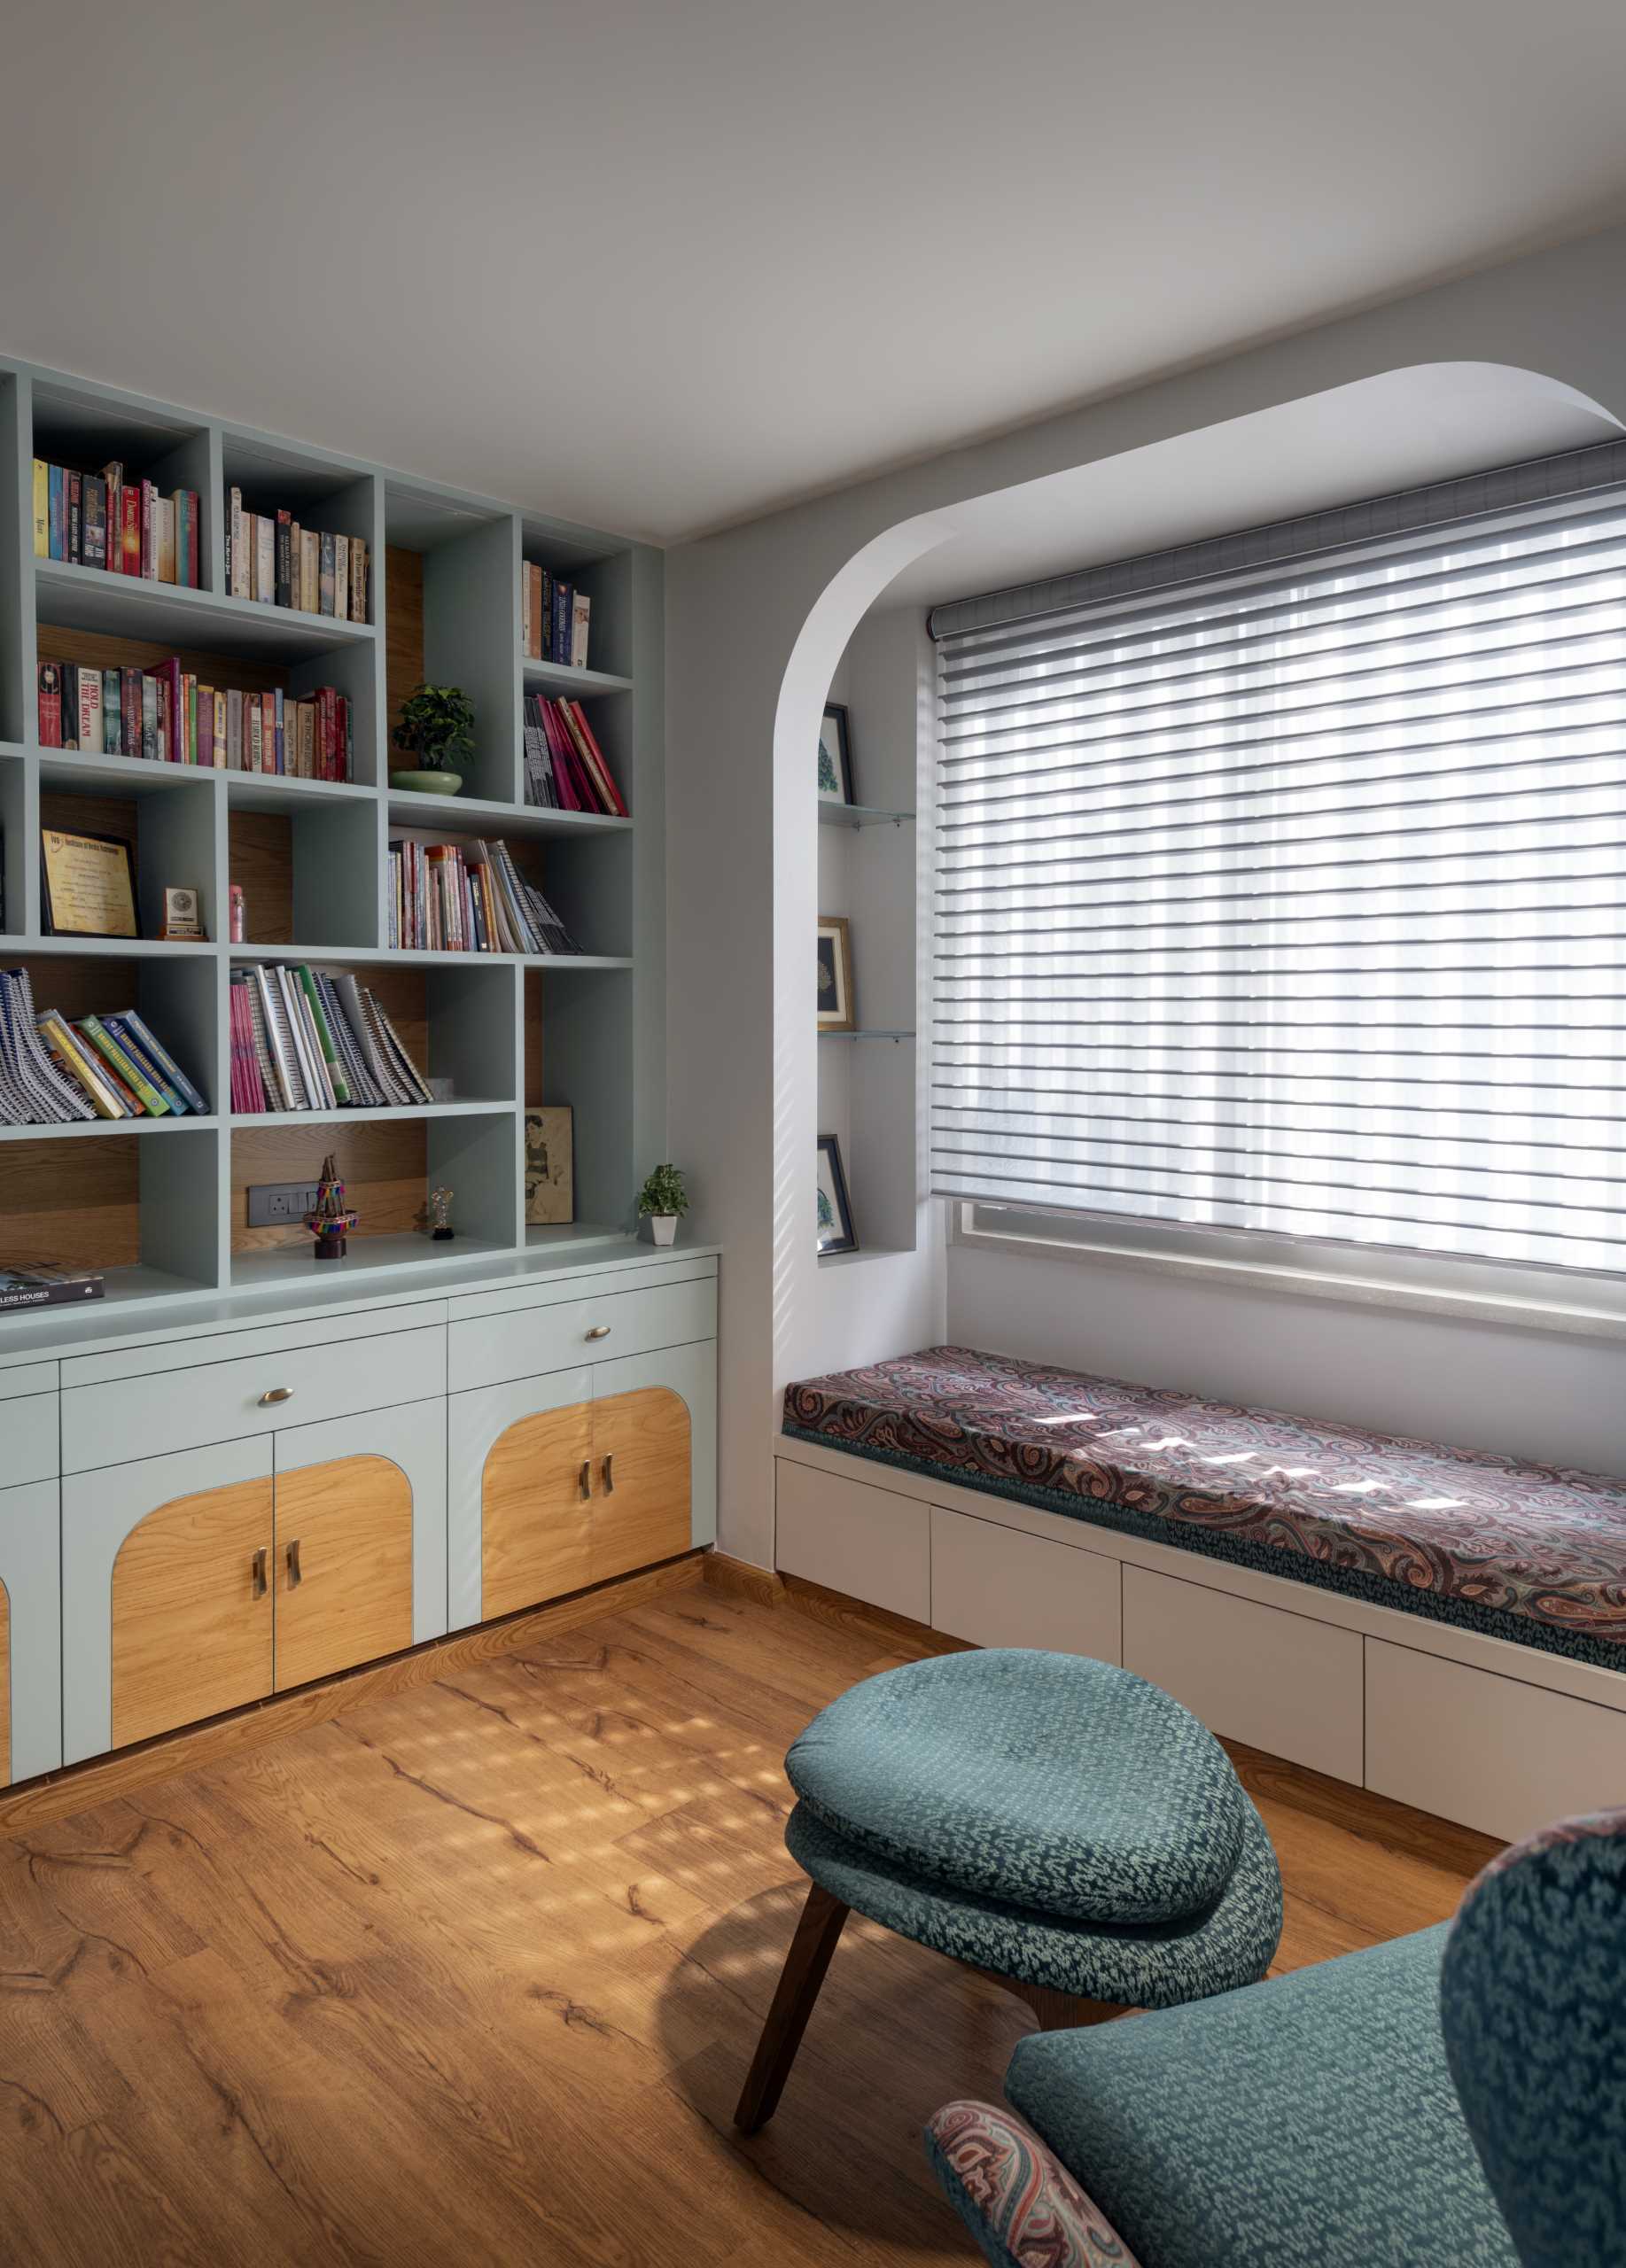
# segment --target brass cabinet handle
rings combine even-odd
[[[260,1406],[268,1406],[284,1403],[292,1398],[295,1390],[288,1386],[277,1386],[266,1391],[259,1397]]]
[[[606,1494],[614,1493],[614,1485],[612,1474],[613,1455],[606,1455],[603,1460],[602,1472],[603,1483]]]
[[[611,1334],[611,1326],[605,1324],[599,1324],[587,1329],[585,1338],[590,1341],[600,1340]]]
[[[291,1589],[299,1586],[302,1580],[302,1571],[300,1562],[300,1539],[295,1537],[287,1545],[286,1557],[288,1585]]]
[[[584,1499],[589,1498],[591,1495],[590,1476],[590,1460],[583,1460],[580,1468],[579,1480],[579,1488],[580,1496]]]
[[[268,1588],[268,1551],[265,1547],[261,1547],[254,1552],[252,1562],[253,1597],[256,1600],[265,1596]]]

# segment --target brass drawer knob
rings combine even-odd
[[[586,1339],[590,1341],[601,1340],[610,1335],[612,1327],[607,1324],[600,1324],[590,1327],[585,1333]]]
[[[288,1386],[280,1386],[266,1390],[259,1398],[260,1406],[269,1406],[283,1403],[292,1398],[294,1389]]]

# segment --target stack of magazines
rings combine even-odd
[[[410,1057],[377,998],[348,974],[333,974],[292,962],[234,970],[229,989],[232,1110],[239,1114],[412,1106],[432,1100],[430,1086]]]
[[[519,875],[505,842],[426,843],[403,836],[390,842],[392,890],[388,942],[392,947],[536,955],[579,953],[579,950],[545,897]]]
[[[55,1008],[35,1011],[28,971],[21,966],[0,972],[0,1122],[13,1125],[56,1124],[84,1120],[207,1114],[207,1102],[134,1008],[71,1021]]]

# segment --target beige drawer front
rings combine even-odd
[[[776,1460],[776,1568],[923,1623],[930,1619],[930,1507],[921,1501],[782,1457]]]
[[[1295,1612],[1275,1609],[1126,1563],[1123,1570],[1124,1666],[1169,1691],[1218,1735],[1244,1742],[1317,1771],[1359,1786],[1363,1774],[1363,1645],[1358,1635]]]
[[[716,1284],[711,1279],[523,1309],[449,1325],[448,1374],[450,1391],[458,1392],[571,1367],[585,1362],[635,1355],[716,1336]]]
[[[936,1506],[930,1509],[931,1625],[934,1628],[983,1646],[1033,1648],[1080,1654],[1117,1664],[1122,1653],[1120,1565],[1114,1558]]]
[[[58,1471],[58,1399],[55,1392],[0,1402],[0,1486],[13,1486],[54,1478]]]
[[[265,1354],[64,1391],[61,1398],[66,1471],[80,1472],[135,1459],[222,1442],[440,1395],[445,1392],[446,1329],[438,1326]]]

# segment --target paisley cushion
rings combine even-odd
[[[1138,2268],[1132,2256],[1086,2194],[1032,2131],[1006,2109],[982,2101],[961,2101],[945,2105],[927,2123],[927,2153],[950,2201],[994,2268]]]
[[[1005,2085],[1012,2104],[1072,2172],[1148,2268],[1518,2268],[1518,2256],[1476,2157],[1447,2068],[1438,2016],[1439,1970],[1447,1932],[1443,1926],[1188,2008],[1024,2039],[1015,2051]]]
[[[1168,2008],[1254,1981],[1264,1976],[1280,1938],[1282,1916],[1280,1880],[1269,1837],[1247,1798],[1241,1857],[1216,1903],[1194,1916],[1153,1924],[1115,1926],[1049,1916],[953,1889],[884,1863],[836,1835],[802,1802],[791,1813],[784,1835],[789,1852],[812,1878],[854,1909],[903,1936],[973,1966],[1050,1989],[1131,2008]]]
[[[1440,1987],[1446,2055],[1474,2140],[1528,2268],[1598,2268],[1626,2259],[1626,1810],[1565,1821],[1499,1856],[1468,1891],[1448,1942]]]
[[[1080,1921],[1146,1924],[1185,1916],[1211,1905],[1235,1868],[1249,1806],[1231,1763],[1214,1736],[1171,1696],[1125,1670],[1091,1658],[1022,1650],[990,1650],[926,1659],[869,1678],[840,1697],[817,1716],[790,1748],[785,1768],[805,1806],[847,1843],[933,1883],[1050,1915]]]

